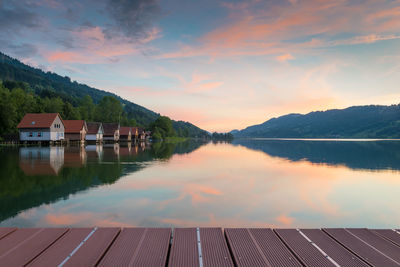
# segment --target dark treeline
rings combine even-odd
[[[6,81],[0,84],[0,132],[4,135],[17,133],[17,125],[26,113],[59,113],[64,120],[80,120],[106,122],[119,122],[123,126],[137,126],[135,119],[129,119],[127,114],[123,109],[122,105],[119,100],[111,96],[104,96],[97,105],[89,95],[75,101],[74,105],[69,101],[63,98],[58,94],[52,91],[43,90],[40,94],[35,94],[28,84],[20,82]]]
[[[211,138],[212,136],[212,140],[221,141],[229,141],[233,140],[234,137],[233,136],[231,133],[220,133],[214,132],[213,134],[212,132]]]

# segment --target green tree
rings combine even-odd
[[[85,95],[80,102],[79,107],[80,117],[85,120],[87,121],[91,121],[94,119],[95,105],[90,95]]]
[[[50,98],[44,98],[42,103],[43,107],[43,112],[50,113],[58,113],[62,114],[63,112],[64,107],[64,103],[62,99],[59,97],[55,98],[48,99]]]
[[[137,126],[137,124],[136,120],[132,118],[127,118],[129,117],[125,114],[124,114],[121,119],[120,124],[121,122],[121,126],[129,126],[134,127],[132,126]]]
[[[36,108],[36,98],[30,93],[25,93],[27,92],[20,88],[16,88],[11,91],[11,95],[10,96],[16,110],[16,121],[19,121],[18,122],[23,118],[26,113],[30,113],[35,112]]]
[[[67,102],[63,104],[65,105],[64,106],[63,109],[62,118],[68,120],[78,120],[81,118],[80,113],[78,109],[78,108],[73,107],[71,103]]]
[[[161,139],[167,137],[171,137],[176,136],[176,133],[172,125],[172,121],[169,117],[165,116],[161,116],[151,125],[151,129],[153,133],[153,138],[157,139]]]
[[[16,127],[17,123],[16,118],[17,115],[16,108],[12,100],[11,101],[11,96],[10,91],[1,84],[0,85],[0,134],[2,135],[10,133],[15,133],[16,131]]]
[[[96,107],[95,112],[95,120],[108,123],[111,122],[120,122],[121,117],[123,109],[121,104],[119,100],[111,96],[104,96]]]

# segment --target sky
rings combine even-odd
[[[312,111],[346,107],[354,105],[379,104],[400,104],[400,0],[337,0],[333,1],[313,0],[250,0],[246,1],[192,0],[17,0],[0,0],[0,51],[18,59],[29,65],[51,71],[96,88],[116,93],[122,97],[173,119],[189,121],[208,131],[227,131],[261,123],[271,118],[291,113],[307,113]]]

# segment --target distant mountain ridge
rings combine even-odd
[[[324,111],[317,111],[306,114],[290,114],[268,120],[261,124],[250,126],[242,130],[234,130],[230,132],[237,138],[400,138],[400,105],[382,106],[384,105],[369,105],[367,106],[354,106],[344,109],[335,109]]]
[[[40,69],[29,66],[0,52],[0,80],[4,80],[19,81],[28,83],[33,90],[37,93],[45,88],[51,91],[55,91],[59,94],[61,94],[63,99],[66,99],[73,104],[77,104],[75,99],[80,99],[87,95],[90,95],[94,103],[98,103],[104,96],[112,96],[120,101],[129,117],[134,119],[141,125],[146,126],[155,121],[159,116],[161,115],[144,107],[124,99],[113,93],[101,90],[73,81],[73,83],[69,77],[64,77],[52,72],[45,72]],[[189,122],[179,121],[173,121],[173,127],[178,132],[186,128],[190,137],[201,137],[209,134],[207,131],[203,130]]]

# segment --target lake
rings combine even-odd
[[[216,226],[221,227],[341,227],[391,228],[400,226],[400,141],[264,140],[235,140],[231,143],[215,143],[187,142],[175,144],[156,143],[152,145],[89,145],[85,147],[40,147],[0,148],[0,226],[39,227],[131,226],[162,227]]]

